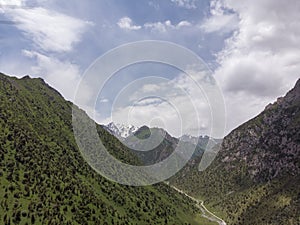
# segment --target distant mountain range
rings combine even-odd
[[[184,135],[179,138],[172,137],[167,131],[161,128],[150,128],[146,126],[138,127],[131,125],[116,124],[112,122],[107,125],[102,125],[103,128],[116,137],[132,150],[133,153],[141,159],[144,164],[149,165],[160,162],[170,156],[179,143],[180,141],[180,157],[183,158],[185,157],[185,148],[195,150],[193,157],[201,155],[205,149],[208,142],[210,138],[207,136],[201,136],[197,137],[189,135]],[[219,139],[214,139],[215,143],[219,143],[223,140]]]
[[[116,137],[120,140],[126,142],[126,139],[130,140],[130,137],[135,135],[140,129],[141,128],[133,125],[126,125],[118,123],[110,122],[110,123],[106,125],[102,125],[103,128]],[[191,135],[185,134],[178,138],[174,137],[173,137],[165,130],[161,128],[149,128],[150,129],[149,131],[159,130],[161,131],[161,135],[164,136],[169,137],[169,139],[173,138],[174,140],[172,141],[176,142],[181,141],[190,143],[194,145],[201,145],[201,147],[203,147],[207,144],[207,140],[210,138],[207,136],[202,136],[196,137]],[[222,139],[213,139],[218,143],[222,142]],[[147,126],[142,126],[142,130],[146,128],[147,130]]]

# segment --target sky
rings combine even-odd
[[[205,71],[211,74],[222,94],[226,109],[224,134],[228,134],[233,129],[261,112],[267,104],[271,103],[291,89],[300,75],[300,0],[245,0],[241,1],[231,0],[134,0],[130,1],[112,0],[75,0],[71,1],[47,0],[0,0],[0,71],[8,75],[20,77],[28,74],[32,77],[41,77],[49,84],[58,90],[67,99],[73,101],[79,84],[91,65],[104,54],[121,45],[134,42],[149,40],[167,41],[181,46],[193,52],[202,59],[207,67]],[[205,95],[197,90],[185,73],[169,65],[151,62],[147,62],[128,66],[117,71],[105,84],[101,90],[96,90],[86,83],[80,106],[90,113],[95,110],[94,118],[97,122],[106,124],[111,121],[139,126],[143,125],[164,127],[171,135],[178,136],[183,134],[200,135],[210,134],[210,127],[212,123],[210,103],[206,102]],[[201,76],[201,71],[189,70],[196,82]],[[97,102],[92,104],[89,100],[98,93]],[[193,104],[189,104],[189,96],[193,96]]]

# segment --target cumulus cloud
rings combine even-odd
[[[134,23],[131,18],[128,17],[124,17],[120,19],[117,24],[121,29],[128,30],[139,30],[143,28],[148,29],[152,30],[150,31],[155,31],[163,33],[168,31],[171,30],[176,30],[186,27],[192,26],[192,24],[190,22],[185,20],[181,21],[177,24],[171,24],[173,23],[169,20],[167,20],[163,22],[148,22],[141,26],[139,25],[134,25]]]
[[[28,38],[34,42],[37,47],[45,51],[54,52],[64,52],[71,51],[74,45],[80,41],[81,37],[91,23],[59,13],[58,12],[39,7],[33,8],[8,8],[4,10],[5,15],[15,22],[15,24]]]
[[[144,25],[145,28],[150,29],[151,29],[151,31],[166,32],[169,30],[179,29],[183,27],[188,27],[193,25],[189,22],[184,20],[185,21],[181,21],[177,24],[173,25],[171,21],[170,20],[166,20],[165,22],[146,23]]]
[[[171,2],[172,2],[178,6],[178,7],[182,7],[188,9],[194,9],[198,8],[196,6],[196,0],[171,0]]]
[[[138,15],[135,15],[136,21],[118,14],[123,9],[123,5],[116,5],[106,11],[106,20],[119,22],[114,26],[110,26],[110,29],[100,29],[103,34],[100,48],[96,42],[90,57],[86,61],[94,59],[95,55],[113,46],[129,41],[133,41],[141,39],[163,37],[164,39],[180,43],[185,39],[186,47],[192,49],[196,46],[205,46],[203,56],[211,58],[209,51],[211,46],[221,46],[222,38],[231,35],[224,43],[224,48],[215,55],[217,60],[214,75],[222,89],[226,100],[228,120],[228,131],[262,111],[267,104],[288,91],[300,76],[300,51],[299,47],[300,39],[300,1],[294,0],[281,1],[267,0],[212,0],[209,12],[201,8],[207,16],[201,24],[198,17],[192,14],[178,24],[182,17],[174,14],[167,20],[156,21],[154,17],[149,19],[147,24],[138,19]],[[89,28],[90,23],[53,10],[59,8],[73,15],[77,15],[81,5],[63,8],[59,2],[47,5],[47,9],[40,7],[23,8],[10,6],[24,6],[26,0],[0,0],[1,11],[8,19],[15,21],[14,25],[29,39],[33,41],[35,49],[26,42],[6,45],[3,41],[3,48],[0,62],[2,70],[11,74],[33,74],[44,77],[50,84],[61,91],[66,98],[71,99],[80,76],[80,67],[86,64],[81,65],[73,50],[81,39],[84,33]],[[154,115],[160,115],[163,110],[165,116],[173,119],[167,120],[170,127],[177,125],[175,114],[167,103],[147,100],[138,105],[139,109],[143,109],[143,113],[133,112],[138,121],[145,122]],[[175,9],[184,12],[186,8],[195,9],[197,1],[179,0],[172,0],[179,8]],[[149,93],[153,90],[156,94],[167,89],[153,84],[149,84],[140,89],[140,93]],[[184,107],[183,111],[190,109],[186,104],[187,99],[177,93],[172,93],[175,101],[179,108]],[[93,18],[101,24],[104,19],[103,14],[91,15],[83,13],[86,18]],[[202,40],[203,32],[210,33],[205,37],[211,37],[220,33],[225,35],[219,35],[216,39]],[[116,35],[124,33],[122,29],[129,31],[139,31],[134,35]],[[27,56],[21,58],[15,53],[24,48],[30,50],[22,52]],[[19,38],[20,32],[8,30],[7,36],[13,34]],[[160,10],[152,10],[163,15],[168,15],[161,6]],[[203,114],[202,131],[208,126]],[[77,65],[68,61],[65,57],[70,57],[79,64]],[[187,39],[186,33],[180,29],[186,29],[190,35]],[[183,84],[189,84],[183,79],[177,79]],[[87,100],[91,90],[87,88],[86,95]],[[122,112],[121,107],[118,115],[121,121]],[[90,36],[88,40],[98,40],[98,35],[93,39]],[[14,51],[5,50],[13,45]],[[33,64],[31,71],[26,69]],[[6,36],[5,30],[0,36]],[[165,85],[172,90],[172,85]],[[192,124],[188,124],[192,128],[196,127]],[[40,0],[31,2],[45,2]],[[166,35],[169,31],[173,35]],[[105,25],[99,24],[97,28]],[[110,38],[118,36],[118,39]],[[201,105],[200,99],[197,105]],[[95,29],[96,33],[100,31]],[[103,99],[99,101],[107,101]]]
[[[239,19],[238,28],[226,42],[225,48],[217,54],[217,58],[219,66],[215,72],[215,77],[223,88],[225,95],[229,117],[228,120],[229,130],[247,120],[262,111],[265,105],[286,93],[294,84],[300,76],[300,50],[299,46],[300,40],[300,2],[291,0],[286,2],[269,0],[248,0],[242,1],[224,0],[214,1],[213,9],[214,11],[212,18],[216,15],[220,15],[220,5],[222,10],[234,12]]]
[[[210,4],[210,17],[206,18],[201,24],[200,27],[203,31],[207,33],[218,32],[224,33],[233,31],[233,30],[237,29],[238,25],[238,17],[236,13],[234,13],[226,11],[222,3],[223,2],[221,2],[217,0],[213,0]]]
[[[24,0],[0,0],[0,7],[20,7],[24,5]]]
[[[146,125],[151,127],[156,126],[166,129],[172,135],[178,137],[184,134],[191,134],[196,136],[202,134],[210,134],[212,127],[212,121],[217,118],[212,118],[211,108],[213,103],[207,99],[208,92],[204,93],[202,88],[197,84],[206,85],[206,90],[210,90],[210,84],[203,80],[205,73],[192,70],[187,71],[190,76],[184,74],[180,74],[173,79],[155,82],[146,82],[145,84],[136,86],[127,92],[122,92],[122,97],[119,99],[115,99],[115,104],[112,110],[112,116],[101,121],[106,124],[112,121],[123,124],[132,124],[138,126]],[[214,134],[222,135],[222,128]],[[225,113],[221,111],[219,113]]]
[[[127,17],[124,17],[120,19],[117,24],[118,24],[118,25],[121,29],[128,30],[138,30],[142,28],[142,27],[137,25],[133,25],[133,22],[131,18]]]
[[[163,33],[168,31],[171,30],[178,30],[184,27],[188,27],[193,25],[188,21],[184,20],[181,21],[177,24],[171,24],[173,23],[169,20],[167,20],[163,22],[148,22],[142,25],[134,25],[134,23],[131,18],[127,17],[120,18],[117,24],[121,29],[128,30],[139,30],[143,28],[148,29],[152,30],[150,31],[155,31]]]
[[[189,22],[184,20],[185,21],[180,21],[176,26],[177,30],[178,29],[182,27],[189,26],[193,25]]]

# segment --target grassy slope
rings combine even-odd
[[[40,79],[23,78],[23,79],[10,78],[0,73],[0,220],[0,224],[199,224],[203,219],[199,218],[199,212],[190,200],[163,184],[145,187],[132,187],[119,185],[108,180],[95,173],[86,163],[81,156],[72,133],[71,109],[72,104],[64,100],[59,93],[48,86]],[[97,127],[105,145],[119,158],[126,161],[137,162],[116,139],[101,128]]]
[[[229,224],[247,224],[251,225],[272,224],[299,224],[300,219],[299,216],[300,205],[299,198],[299,189],[300,181],[299,176],[295,177],[288,175],[268,182],[256,184],[251,182],[241,170],[236,170],[226,171],[221,165],[221,161],[215,161],[205,172],[198,172],[197,166],[191,167],[187,167],[181,172],[174,177],[171,181],[172,184],[185,191],[191,195],[204,201],[207,208],[214,212]]]
[[[205,204],[229,224],[255,225],[268,224],[280,225],[285,224],[295,225],[300,223],[300,177],[299,172],[295,172],[295,169],[285,169],[288,168],[299,168],[299,150],[295,149],[292,151],[287,147],[281,147],[281,140],[287,136],[289,141],[286,144],[297,143],[299,147],[300,105],[299,99],[297,99],[291,104],[289,103],[286,108],[282,108],[279,115],[279,109],[277,104],[275,104],[255,118],[242,125],[225,138],[226,146],[224,144],[215,161],[203,172],[199,172],[197,168],[201,158],[196,159],[170,180],[170,183],[185,191],[195,197],[205,200]],[[248,132],[258,130],[257,136],[251,137]],[[251,172],[254,168],[258,168],[258,172],[254,178]],[[225,159],[229,156],[232,160],[226,162]],[[275,170],[279,171],[278,175],[274,176]],[[245,163],[245,154],[248,159]]]

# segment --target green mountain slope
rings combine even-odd
[[[285,97],[279,99],[273,104],[268,105],[264,111],[258,116],[242,125],[230,133],[224,140],[222,144],[221,149],[217,157],[209,168],[203,172],[198,172],[198,166],[200,161],[200,157],[191,161],[181,172],[171,179],[170,183],[198,198],[204,199],[206,204],[218,211],[224,220],[230,224],[276,224],[280,225],[285,224],[300,224],[300,110],[300,79],[295,86]]]
[[[0,74],[0,224],[202,224],[210,224],[200,217],[199,211],[188,198],[163,184],[144,187],[133,187],[119,185],[104,178],[92,170],[82,157],[75,142],[72,131],[72,120],[71,116],[72,104],[64,100],[60,94],[49,86],[41,79],[33,79],[26,77],[19,79],[10,77]],[[99,126],[98,131],[105,146],[119,159],[134,164],[139,164],[139,160],[132,155],[117,139]]]

